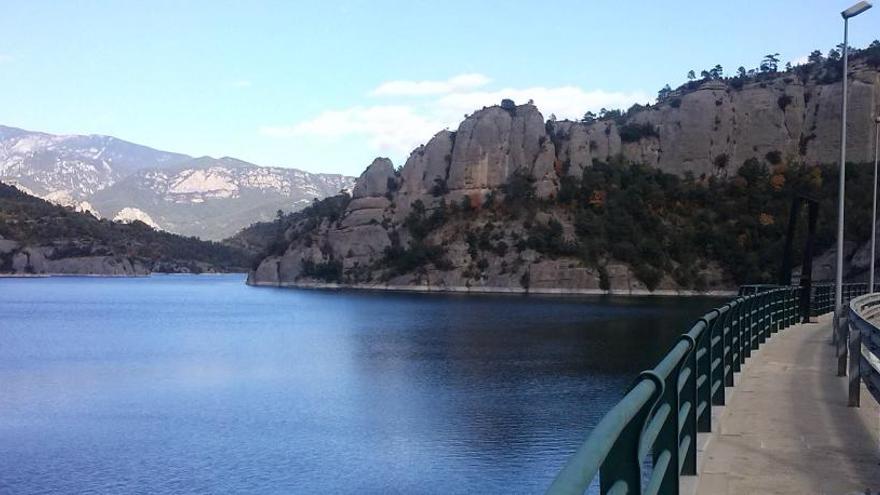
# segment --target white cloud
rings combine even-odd
[[[586,90],[577,86],[510,88],[489,91],[472,89],[488,82],[488,78],[474,74],[454,77],[446,81],[433,81],[411,82],[395,81],[381,85],[373,91],[374,96],[381,88],[383,97],[393,94],[401,96],[421,95],[433,97],[393,104],[349,107],[345,109],[324,111],[310,119],[284,126],[264,126],[259,130],[264,135],[281,138],[298,138],[309,137],[335,141],[357,136],[365,139],[371,153],[389,156],[397,163],[406,158],[415,147],[426,142],[442,128],[457,128],[463,117],[485,106],[497,105],[506,97],[520,104],[532,99],[545,118],[554,113],[559,119],[580,119],[585,112],[619,108],[625,109],[636,103],[648,103],[654,99],[643,91],[627,92],[612,92],[600,90]],[[445,85],[440,92],[440,85]]]
[[[809,55],[803,55],[791,61],[792,66],[804,65],[808,63],[809,61]]]
[[[445,94],[460,90],[466,90],[484,86],[492,80],[481,74],[475,73],[458,75],[442,81],[415,81],[401,80],[389,81],[381,84],[372,91],[370,95],[377,96],[420,96]]]
[[[11,62],[15,60],[15,56],[14,58],[13,56],[8,54],[0,53],[0,63],[2,63]]]
[[[366,138],[371,150],[380,154],[396,157],[407,156],[413,147],[442,128],[442,123],[420,114],[414,108],[406,106],[381,105],[366,107],[354,107],[342,110],[325,111],[312,119],[289,126],[267,126],[260,129],[261,134],[274,137],[315,137],[333,140],[353,136],[358,136]]]

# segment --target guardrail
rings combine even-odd
[[[711,405],[725,405],[727,387],[734,386],[734,376],[752,353],[774,333],[796,323],[800,314],[800,287],[774,287],[766,286],[739,297],[707,313],[677,340],[670,351],[655,368],[641,373],[624,397],[603,418],[557,476],[546,493],[553,495],[584,494],[598,474],[600,494],[678,494],[680,475],[696,475],[697,433],[710,432],[712,427]]]
[[[860,381],[864,383],[876,401],[880,402],[880,327],[880,294],[873,293],[855,297],[850,303],[847,310],[849,333],[848,345],[850,354],[849,393],[849,405],[858,407],[860,400]]]
[[[802,308],[801,287],[762,285],[742,286],[738,297],[706,314],[677,340],[670,351],[655,368],[641,373],[624,397],[603,418],[559,473],[546,493],[553,495],[583,494],[598,478],[600,494],[678,494],[680,476],[696,475],[696,434],[712,431],[711,405],[725,405],[727,387],[734,386],[734,374],[739,372],[746,359],[774,333],[798,322],[802,314],[817,316],[834,310],[835,284],[815,284],[803,300],[810,307]],[[838,357],[846,364],[848,351],[861,359],[850,359],[851,372],[850,404],[858,405],[858,377],[862,378],[875,398],[880,402],[880,330],[870,321],[875,316],[880,320],[880,294],[861,296],[869,290],[866,283],[843,284],[843,304],[850,304],[851,323],[842,326],[846,334],[834,338],[849,345],[838,345]],[[852,404],[854,388],[857,403]]]

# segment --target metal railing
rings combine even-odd
[[[725,405],[727,387],[733,386],[735,374],[755,350],[776,332],[796,323],[800,314],[800,287],[761,287],[708,312],[677,340],[670,351],[654,369],[642,372],[625,396],[607,413],[556,477],[547,493],[554,495],[584,494],[598,473],[600,494],[678,494],[680,475],[696,475],[697,433],[710,432],[712,427],[711,405]]]
[[[823,284],[817,284],[812,286],[810,314],[813,317],[833,311],[835,298],[835,285],[832,283],[825,283]]]
[[[849,283],[842,285],[842,310],[840,324],[835,323],[832,327],[832,342],[835,346],[837,361],[837,372],[838,376],[847,376],[848,372],[848,365],[851,369],[852,365],[849,360],[850,348],[850,335],[849,326],[847,322],[848,311],[846,309],[851,301],[855,298],[868,293],[868,284],[864,283]],[[834,302],[836,290],[833,284],[823,284],[823,290],[827,291],[831,300],[830,304],[819,306],[819,314],[834,311]],[[850,404],[853,405],[852,390],[850,393]],[[827,290],[824,286],[829,286]]]
[[[848,306],[847,316],[849,333],[847,342],[850,354],[849,393],[849,405],[858,407],[860,400],[860,381],[864,383],[876,401],[880,402],[880,327],[880,293],[873,293],[855,297]]]

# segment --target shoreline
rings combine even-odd
[[[310,282],[276,283],[255,282],[248,280],[246,284],[253,287],[289,288],[311,290],[332,290],[341,291],[346,290],[388,292],[443,293],[468,294],[498,294],[539,295],[640,296],[677,297],[729,297],[738,295],[738,290],[719,290],[705,291],[660,289],[653,291],[642,289],[618,290],[549,288],[538,288],[526,289],[518,287],[483,287],[410,285],[366,284],[345,284]]]
[[[172,272],[153,272],[146,274],[82,274],[60,273],[22,274],[0,273],[0,279],[30,279],[53,278],[148,278],[154,276],[183,275],[201,276],[204,275],[247,275],[247,272],[212,272],[194,273]]]

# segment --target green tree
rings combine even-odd
[[[658,92],[657,101],[657,102],[661,102],[667,99],[671,93],[673,91],[672,90],[669,84],[667,84]]]
[[[689,70],[687,74],[687,79],[691,81],[695,80],[696,78],[696,76],[694,70]]]
[[[775,53],[773,54],[769,54],[764,57],[759,67],[760,71],[766,73],[773,73],[777,72],[779,60],[779,53]]]

